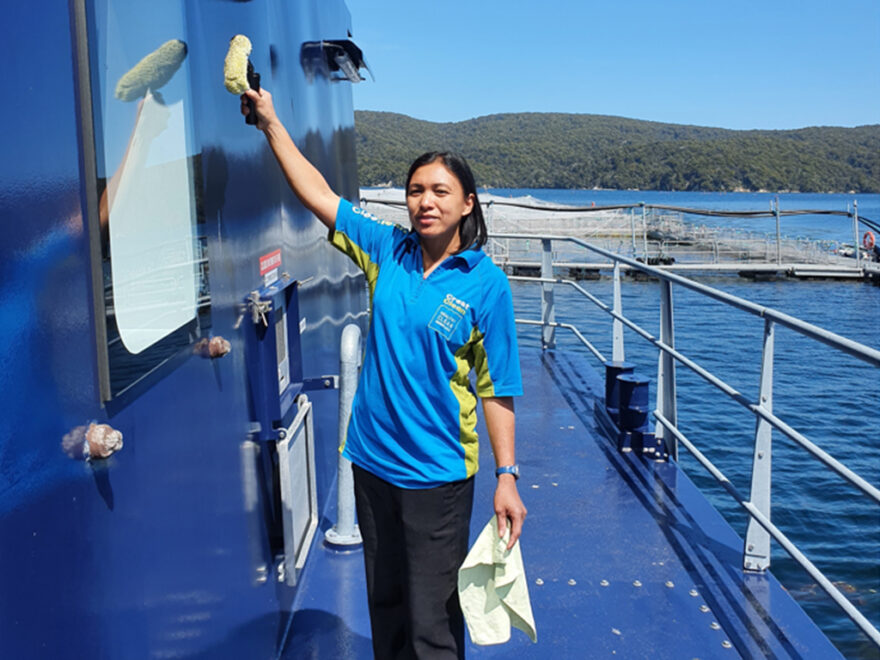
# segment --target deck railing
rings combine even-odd
[[[677,459],[678,445],[683,445],[749,515],[743,557],[743,568],[747,571],[763,571],[770,567],[770,543],[772,537],[798,563],[876,645],[880,648],[880,633],[868,620],[770,519],[772,454],[771,435],[774,429],[788,437],[829,468],[880,504],[880,489],[868,482],[773,413],[773,373],[775,329],[782,326],[880,369],[880,351],[851,340],[789,315],[735,296],[669,271],[653,267],[570,236],[537,236],[533,234],[495,233],[490,237],[496,240],[515,239],[542,242],[541,277],[510,276],[510,280],[540,283],[542,290],[541,319],[517,319],[518,323],[541,326],[543,348],[555,347],[555,329],[570,330],[585,347],[604,364],[609,360],[575,326],[555,321],[554,286],[571,287],[612,318],[612,361],[624,361],[623,327],[628,328],[658,349],[657,401],[653,414],[656,421],[656,435],[664,444],[670,456]],[[682,287],[764,320],[764,328],[760,383],[757,401],[750,398],[675,348],[673,285]],[[730,481],[687,437],[677,425],[676,365],[685,366],[753,414],[756,420],[750,493],[746,497]],[[612,305],[604,303],[574,280],[554,277],[553,245],[565,242],[600,256],[612,267],[613,296]],[[636,270],[658,280],[660,285],[660,336],[656,337],[623,314],[621,302],[621,266]]]

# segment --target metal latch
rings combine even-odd
[[[252,291],[248,296],[244,305],[240,307],[239,315],[234,325],[234,329],[238,329],[246,313],[250,312],[254,324],[262,322],[264,326],[268,327],[268,321],[266,315],[272,308],[272,300],[262,300],[258,291]]]

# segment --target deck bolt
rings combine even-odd
[[[713,621],[710,625],[710,627],[714,630],[718,630],[722,627],[718,623]]]
[[[573,579],[569,579],[568,581],[568,585],[572,586],[576,585],[576,581]]]
[[[749,544],[747,547],[748,552],[749,551],[753,551],[754,547],[753,544]]]
[[[636,587],[638,588],[642,586],[642,583],[638,580],[634,580],[632,584]]]
[[[600,586],[605,587],[609,586],[609,582],[606,580],[604,579],[600,581]]]
[[[674,587],[674,583],[671,581],[667,581],[665,584],[665,586],[669,588],[673,588]]]
[[[543,579],[539,578],[538,577],[535,581],[535,584],[539,586],[543,585],[544,583]]]
[[[689,591],[689,595],[693,597],[697,597],[699,595],[697,590],[696,589],[692,589]]]
[[[706,605],[705,604],[700,606],[700,611],[706,613],[710,611],[710,608]]]
[[[615,628],[612,628],[612,633],[616,635],[621,635],[621,631]]]
[[[726,648],[727,649],[732,648],[732,644],[727,640],[723,640],[725,641],[722,641],[722,647]]]

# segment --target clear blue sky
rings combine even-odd
[[[376,78],[353,87],[355,109],[394,111],[430,121],[458,121],[488,114],[525,111],[605,114],[658,121],[739,129],[780,129],[819,125],[851,126],[880,123],[880,0],[652,0],[613,0],[600,3],[587,0],[347,0],[355,36]]]

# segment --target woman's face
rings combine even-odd
[[[463,188],[457,177],[439,160],[419,167],[413,174],[406,191],[406,199],[410,220],[413,227],[423,240],[440,240],[453,243],[458,240],[458,231],[461,220],[473,210],[474,194],[465,195]],[[458,249],[456,243],[453,249]]]

